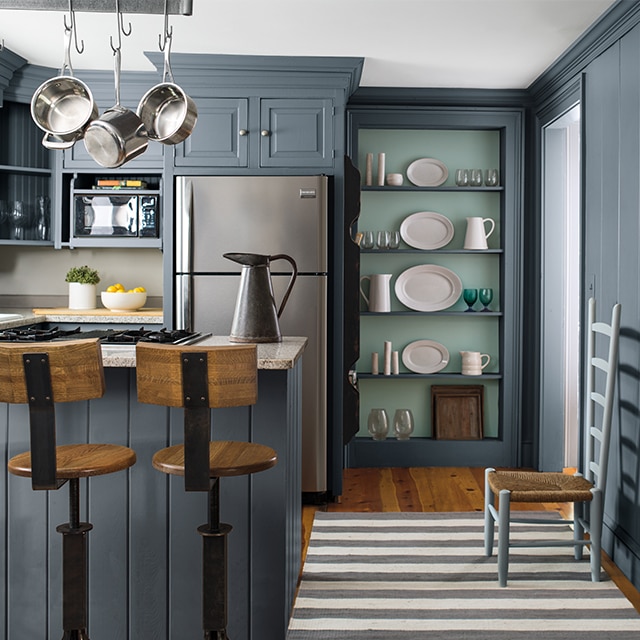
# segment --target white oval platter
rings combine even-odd
[[[437,249],[445,246],[454,238],[454,227],[452,222],[444,215],[434,212],[417,212],[404,219],[400,227],[400,233],[404,242],[413,248],[429,250]]]
[[[421,158],[411,163],[407,169],[407,177],[414,186],[429,187],[434,187],[442,185],[448,179],[448,169],[444,163],[434,158]]]
[[[460,297],[462,290],[462,283],[458,275],[446,268],[438,265],[417,265],[406,270],[399,275],[395,283],[395,293],[399,301],[409,308],[418,311],[437,311],[445,309],[453,305]]]
[[[437,372],[446,367],[449,362],[449,353],[445,346],[440,343],[430,340],[419,340],[413,342],[406,346],[402,353],[402,361],[406,368],[413,372],[417,373],[428,374]]]

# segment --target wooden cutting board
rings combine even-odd
[[[97,316],[129,316],[152,317],[163,317],[163,310],[160,308],[143,308],[138,310],[130,311],[115,312],[105,308],[100,308],[87,310],[63,308],[35,308],[32,310],[35,315],[57,315],[80,316],[90,317]]]

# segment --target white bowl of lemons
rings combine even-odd
[[[101,291],[101,300],[103,305],[110,310],[115,312],[134,311],[140,309],[146,303],[147,293],[144,287],[137,287],[126,290],[122,284],[118,283],[108,287],[106,291]]]

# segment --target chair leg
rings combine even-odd
[[[498,577],[500,587],[507,587],[507,580],[509,564],[510,519],[510,491],[502,490],[499,495],[498,530]]]
[[[69,522],[58,526],[56,530],[63,535],[63,624],[64,634],[62,640],[89,640],[87,628],[87,611],[88,607],[87,586],[88,565],[87,554],[87,534],[92,528],[91,523],[79,523],[79,478],[69,479]]]
[[[219,478],[213,478],[209,491],[209,520],[207,524],[199,527],[198,531],[203,540],[203,618],[204,640],[228,640],[226,631],[227,621],[227,536],[233,527],[219,522]]]
[[[603,517],[603,495],[600,489],[593,488],[592,493],[593,497],[590,503],[589,525],[590,545],[590,563],[592,582],[599,582],[601,577],[601,561],[602,539]]]
[[[582,519],[585,515],[585,507],[583,502],[573,502],[573,538],[576,543],[583,540],[585,535],[584,529],[582,523]],[[583,544],[576,544],[574,547],[574,557],[577,561],[581,560],[583,556],[584,546]]]
[[[489,507],[494,505],[494,496],[488,481],[488,475],[496,470],[492,468],[485,468],[485,475],[484,500],[484,545],[486,557],[491,557],[493,553],[494,537],[494,529],[495,523],[493,515]]]

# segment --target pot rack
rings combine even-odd
[[[0,9],[27,10],[68,11],[68,0],[1,0]],[[164,14],[165,10],[163,0],[121,0],[121,13]],[[113,13],[113,0],[74,0],[74,12],[88,12]],[[192,16],[193,0],[168,0],[167,14]]]

